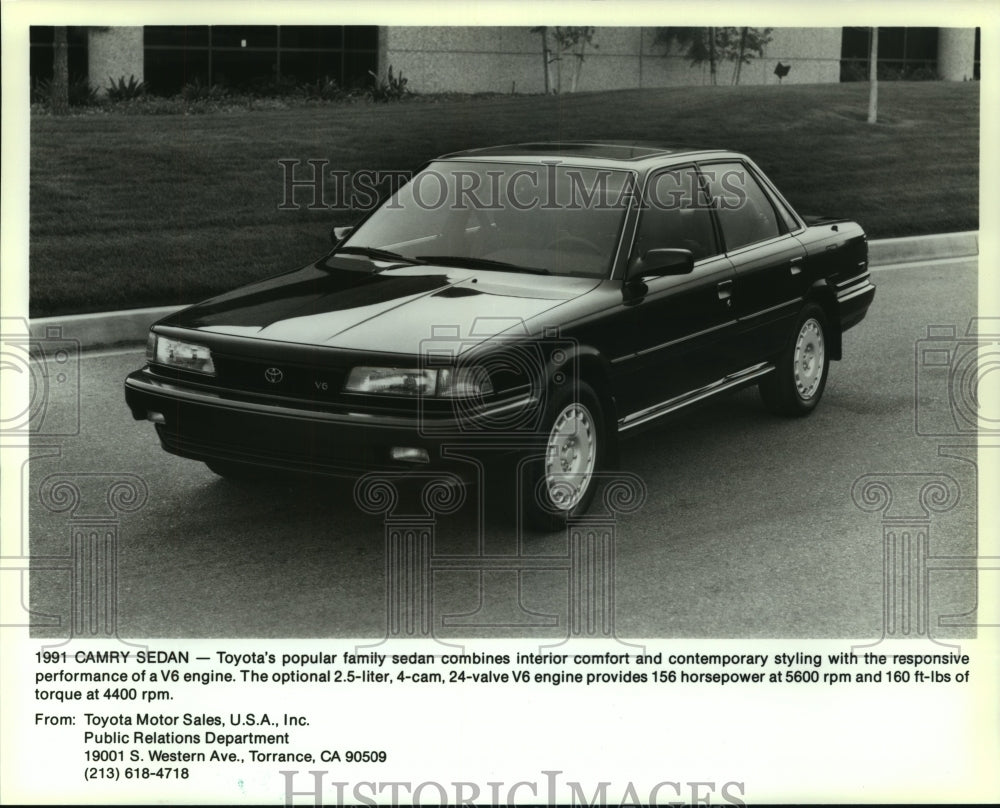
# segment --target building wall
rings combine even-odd
[[[382,75],[390,65],[409,79],[409,87],[417,92],[464,92],[539,93],[545,90],[540,36],[526,27],[389,27],[379,28],[378,59]],[[655,43],[656,29],[651,27],[598,27],[580,70],[577,90],[586,91],[710,84],[709,65],[691,65],[686,57],[676,54],[664,55],[664,46]],[[839,82],[842,28],[775,28],[762,57],[755,57],[742,70],[740,84],[778,84],[774,69],[779,62],[791,68],[783,83],[814,83]],[[88,77],[93,85],[105,89],[109,78],[144,78],[143,28],[137,26],[88,29]],[[942,78],[960,80],[973,77],[975,29],[941,29],[937,65]],[[569,92],[574,59],[568,55],[560,62],[562,91]],[[731,84],[734,64],[722,61],[717,70],[718,84]]]
[[[974,28],[940,28],[938,34],[938,74],[943,80],[961,81],[970,80],[974,77],[975,63],[975,40],[976,32]]]
[[[133,74],[138,82],[144,80],[143,28],[139,26],[123,27],[96,27],[88,30],[88,75],[91,86],[99,88],[102,93],[106,91],[110,80],[129,79]]]
[[[511,92],[536,93],[545,90],[540,36],[526,27],[392,27],[385,29],[384,66],[392,65],[396,71],[402,70],[415,92]],[[685,57],[677,55],[664,56],[664,47],[654,43],[655,29],[648,27],[598,27],[579,73],[578,91],[709,84],[709,65],[691,66]],[[841,28],[775,28],[763,57],[754,58],[742,71],[740,84],[778,84],[774,69],[779,61],[792,67],[784,82],[795,83],[839,82]],[[716,73],[719,85],[732,83],[733,63],[721,62]],[[568,91],[572,72],[572,57],[562,60],[562,91]]]

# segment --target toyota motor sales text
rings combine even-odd
[[[121,726],[177,726],[178,724],[186,726],[222,726],[224,722],[223,718],[217,715],[185,713],[180,716],[174,715],[137,713],[133,716],[128,714],[108,715],[101,715],[87,712],[83,714],[88,726],[106,727]],[[261,725],[295,725],[297,722],[287,715],[283,715],[280,722],[276,722],[266,713],[230,713],[228,724],[235,726],[243,724],[248,726]],[[40,713],[35,718],[42,717]]]

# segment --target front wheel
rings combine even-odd
[[[822,396],[828,376],[829,356],[827,349],[827,322],[822,307],[810,302],[801,312],[793,330],[789,341],[776,362],[776,369],[761,380],[759,388],[763,402],[768,409],[780,415],[801,416],[809,414],[818,404]]]
[[[594,496],[597,485],[594,475],[604,464],[606,451],[604,413],[600,401],[590,386],[582,382],[576,382],[575,389],[556,396],[549,407],[543,428],[545,442],[541,452],[526,459],[522,468],[520,494],[521,515],[525,526],[548,531],[564,528],[568,518],[586,512]]]

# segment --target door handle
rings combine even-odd
[[[717,291],[718,299],[723,302],[728,306],[732,306],[732,292],[733,280],[728,280],[717,283]]]
[[[798,256],[790,259],[789,264],[790,273],[793,275],[797,275],[801,273],[802,269],[800,265],[803,259],[801,256]]]

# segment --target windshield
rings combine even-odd
[[[556,163],[526,164],[437,161],[412,178],[351,234],[341,249],[360,251],[363,247],[394,253],[405,259],[511,271],[531,271],[560,275],[609,278],[633,182],[629,172],[561,165]]]

